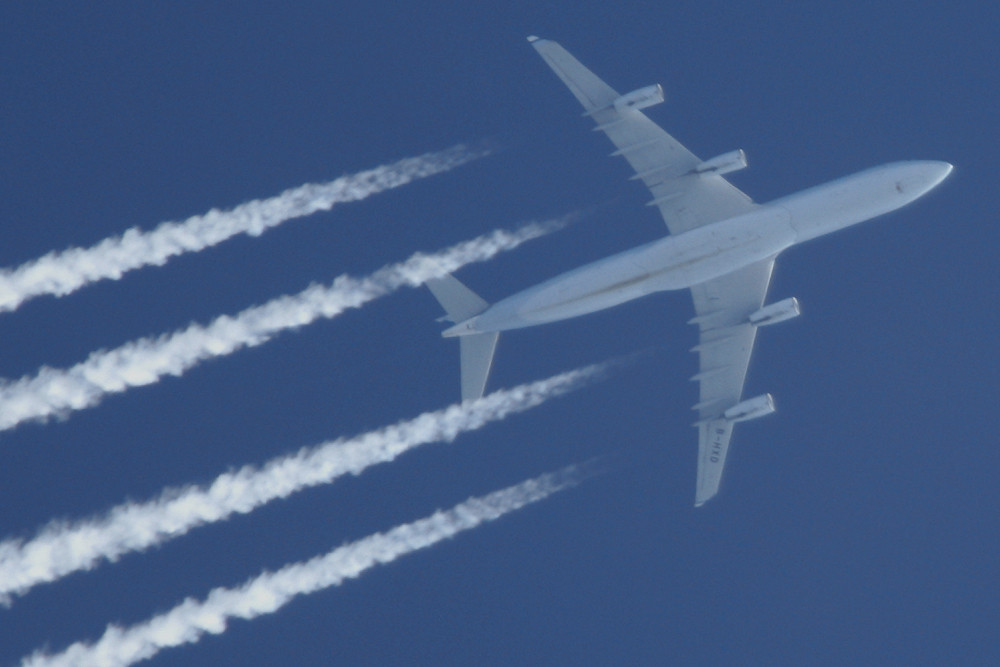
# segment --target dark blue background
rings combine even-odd
[[[605,139],[591,132],[574,99],[524,40],[533,33],[557,40],[621,92],[661,81],[669,101],[648,114],[703,158],[744,147],[752,165],[731,180],[760,202],[892,159],[942,159],[957,165],[952,178],[925,200],[876,222],[793,249],[779,260],[771,295],[802,299],[803,317],[761,333],[746,392],[774,392],[780,414],[737,429],[721,496],[701,510],[692,509],[695,466],[693,328],[688,294],[663,294],[594,316],[503,336],[491,386],[508,386],[643,348],[652,354],[613,379],[487,429],[185,537],[154,551],[38,588],[0,615],[0,660],[6,665],[37,647],[99,637],[110,620],[128,625],[194,597],[567,463],[610,454],[611,473],[570,492],[253,622],[236,621],[224,635],[161,654],[153,664],[831,664],[997,664],[997,414],[998,84],[997,9],[980,2],[729,3],[699,2],[447,3],[345,3],[26,4],[0,10],[1,265],[14,266],[56,248],[91,244],[136,224],[143,228],[465,141],[492,140],[502,151],[457,171],[285,225],[58,299],[44,296],[0,318],[1,374],[11,378],[80,361],[92,350],[201,322],[348,272],[357,274],[519,221],[590,209],[583,223],[459,275],[491,301],[574,266],[664,234],[664,226]],[[456,346],[439,338],[438,306],[425,290],[406,290],[356,311],[122,396],[60,422],[26,425],[1,437],[0,535],[27,535],[51,518],[86,516],[173,484],[211,480],[224,469],[441,408],[459,395]]]

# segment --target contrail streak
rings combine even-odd
[[[64,296],[92,282],[107,279],[119,279],[125,272],[146,266],[163,264],[172,257],[185,253],[199,251],[240,234],[255,236],[290,219],[306,216],[330,208],[336,204],[356,201],[419,179],[447,171],[486,154],[483,150],[472,150],[464,146],[456,146],[444,151],[413,157],[324,183],[308,184],[288,190],[275,197],[250,201],[225,211],[216,209],[180,222],[164,222],[151,231],[131,228],[119,236],[109,238],[89,248],[74,248],[51,253],[13,269],[0,270],[0,313],[15,310],[26,300],[45,294]]]
[[[402,556],[427,547],[544,498],[579,482],[588,472],[576,466],[535,478],[482,497],[472,498],[452,508],[345,545],[323,555],[261,575],[236,588],[215,588],[203,600],[187,599],[169,611],[129,628],[109,625],[101,639],[94,643],[77,642],[58,655],[48,655],[40,651],[22,660],[22,667],[99,665],[103,667],[125,666],[152,657],[163,649],[198,642],[205,633],[220,634],[225,631],[228,620],[234,618],[251,619],[277,611],[297,596],[319,591],[360,575],[375,565],[389,563]]]
[[[609,364],[596,364],[488,395],[475,401],[452,406],[350,438],[342,438],[271,460],[260,467],[250,465],[218,476],[210,485],[167,488],[155,499],[144,503],[126,502],[101,516],[70,523],[60,520],[45,527],[31,541],[7,540],[0,544],[0,602],[7,604],[38,584],[51,582],[76,571],[92,569],[104,561],[115,561],[127,553],[144,550],[183,535],[197,526],[223,521],[238,513],[246,514],[267,503],[316,485],[329,483],[346,474],[357,475],[370,466],[391,461],[408,450],[431,442],[452,441],[459,435],[532,408],[599,378]]]
[[[130,388],[154,383],[167,375],[179,376],[203,360],[230,354],[243,348],[262,344],[281,332],[301,327],[321,318],[331,318],[405,286],[415,286],[471,262],[483,261],[561,226],[565,220],[528,224],[514,231],[499,230],[433,254],[418,253],[401,263],[389,265],[362,279],[343,275],[328,285],[313,285],[296,295],[284,296],[245,310],[234,316],[221,315],[207,325],[195,324],[174,333],[138,339],[113,350],[93,352],[85,361],[66,369],[41,368],[36,375],[0,382],[0,431],[8,430],[27,420],[41,420],[94,406],[109,394],[123,392]]]

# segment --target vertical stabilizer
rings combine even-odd
[[[460,337],[461,387],[463,401],[479,399],[484,393],[499,335],[498,331],[486,333],[465,335]],[[457,324],[483,312],[489,307],[488,303],[448,273],[440,278],[430,280],[425,283],[447,313],[446,319]]]

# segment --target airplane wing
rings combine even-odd
[[[757,329],[747,318],[762,307],[769,284],[774,262],[771,258],[691,288],[696,312],[693,322],[700,326],[699,343],[693,350],[699,353],[699,373],[692,378],[700,383],[700,400],[694,407],[698,412],[699,447],[695,505],[700,506],[718,492],[734,421],[724,418],[723,413],[740,402],[743,388]]]
[[[718,161],[703,162],[636,108],[662,101],[662,90],[657,85],[622,96],[554,41],[528,37],[533,46],[582,104],[586,112],[617,147],[612,156],[624,156],[636,173],[632,178],[643,182],[654,196],[650,204],[658,207],[671,233],[676,234],[747,212],[755,206],[751,199],[707,166]],[[699,373],[692,378],[700,383],[700,401],[693,407],[698,411],[699,449],[695,505],[699,506],[717,494],[735,419],[725,418],[726,411],[739,404],[757,329],[747,318],[763,306],[775,259],[771,258],[691,288],[697,317],[691,322],[699,324],[700,340],[694,350],[700,354]],[[734,152],[734,159],[746,162],[742,152]]]
[[[586,115],[591,116],[597,124],[596,130],[602,130],[616,146],[613,156],[623,156],[637,173],[632,178],[643,182],[654,196],[649,204],[658,207],[671,233],[676,234],[748,211],[754,206],[750,198],[718,174],[697,171],[704,163],[634,106],[615,104],[622,96],[584,66],[556,42],[529,36],[532,45],[583,105]]]

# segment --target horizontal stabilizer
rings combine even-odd
[[[478,399],[483,396],[499,335],[498,331],[488,333],[464,335],[460,337],[461,387],[463,401]],[[430,280],[425,283],[447,313],[446,319],[458,324],[481,313],[489,307],[488,303],[451,275],[446,274],[440,278]]]
[[[462,401],[475,400],[483,396],[499,335],[499,331],[479,334],[463,336],[460,339],[461,375]]]
[[[469,289],[450,274],[446,274],[439,278],[429,280],[425,283],[447,313],[447,318],[454,323],[458,323],[468,319],[482,312],[488,308],[489,304]]]

